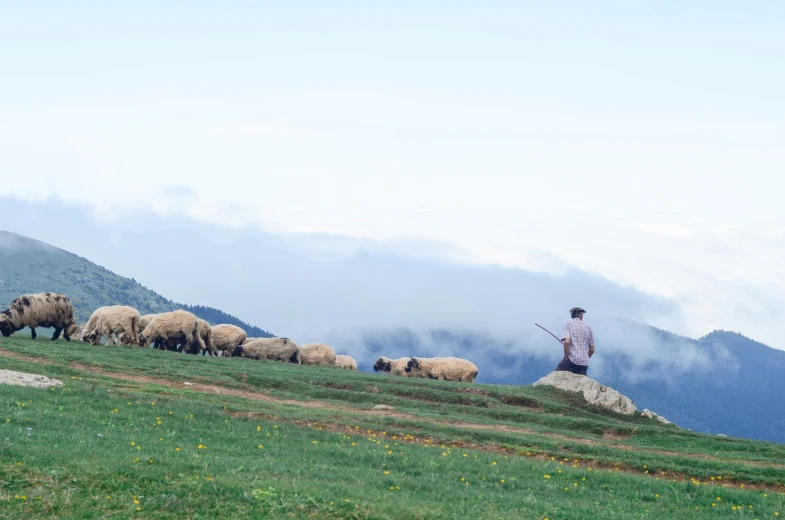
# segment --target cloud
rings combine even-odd
[[[277,123],[263,122],[252,122],[250,123],[239,123],[220,125],[214,128],[214,133],[221,135],[232,135],[258,137],[290,137],[307,135],[309,133],[301,129],[292,126]]]
[[[165,187],[162,191],[164,195],[175,198],[188,198],[192,197],[196,195],[196,191],[191,186],[185,185],[170,185]]]

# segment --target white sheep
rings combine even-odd
[[[334,349],[324,344],[316,343],[301,345],[299,348],[301,364],[306,365],[335,365],[336,355]]]
[[[222,352],[222,355],[231,355],[232,351],[236,346],[241,345],[247,340],[247,333],[241,328],[234,325],[226,324],[212,326],[212,336],[214,348],[218,351]]]
[[[449,381],[474,382],[478,374],[478,369],[475,364],[467,360],[453,357],[439,358],[422,358],[412,357],[406,366],[406,372],[411,374],[414,377],[423,377],[434,379]]]
[[[356,361],[351,357],[347,355],[336,355],[335,362],[335,366],[346,369],[356,371],[358,366]]]
[[[114,335],[122,338],[122,343],[126,345],[139,345],[138,338],[140,314],[136,309],[128,306],[106,306],[96,310],[91,316],[83,330],[82,341],[98,345],[105,335],[107,345],[117,343]]]
[[[410,377],[411,375],[406,370],[407,365],[411,358],[392,359],[382,356],[376,360],[373,367],[375,371],[380,371],[388,373],[392,375],[404,377]]]
[[[197,343],[191,347],[181,349],[182,353],[201,355],[206,353],[208,355],[217,355],[213,346],[212,333],[212,329],[208,322],[197,317]],[[181,341],[175,338],[171,338],[164,343],[164,349],[171,351],[177,351]]]
[[[30,327],[33,340],[37,337],[35,327],[55,328],[52,340],[57,340],[62,332],[64,337],[69,342],[72,335],[77,332],[79,327],[73,315],[73,306],[67,296],[53,293],[42,293],[38,294],[23,295],[13,300],[9,307],[0,314],[0,333],[6,337],[26,327]]]
[[[156,348],[171,348],[171,344],[182,345],[182,352],[198,352],[205,348],[199,334],[199,327],[198,318],[189,312],[181,310],[158,314],[138,336],[140,346],[147,346],[152,342]]]
[[[299,348],[291,339],[275,337],[273,338],[257,338],[235,347],[231,354],[232,357],[244,357],[261,360],[273,360],[301,364]]]

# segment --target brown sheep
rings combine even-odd
[[[346,369],[356,371],[358,366],[356,361],[351,357],[347,355],[336,355],[335,366]]]
[[[137,310],[128,306],[108,306],[97,309],[91,316],[84,328],[82,341],[98,345],[103,337],[106,336],[106,344],[116,344],[116,340],[113,335],[122,337],[122,345],[138,345],[138,326],[141,316]]]
[[[199,327],[198,318],[189,312],[181,310],[158,314],[138,336],[140,345],[147,346],[152,342],[156,348],[169,348],[174,341],[175,348],[180,343],[183,352],[200,352],[203,343],[199,334]]]
[[[261,360],[273,360],[301,364],[299,348],[294,342],[287,338],[276,338],[259,338],[235,347],[232,353],[232,357],[244,357]]]
[[[335,365],[336,355],[334,349],[324,344],[313,343],[311,344],[306,344],[299,347],[301,364],[306,365]]]
[[[375,371],[380,371],[392,374],[392,375],[404,377],[411,377],[410,373],[406,371],[406,367],[411,358],[402,358],[394,360],[383,356],[376,360],[373,367]]]
[[[212,326],[213,345],[216,350],[222,352],[222,355],[230,355],[235,347],[244,343],[247,338],[247,333],[241,328],[234,325],[224,324]]]
[[[13,300],[9,308],[0,313],[0,333],[6,337],[26,327],[30,327],[32,339],[37,339],[35,327],[55,328],[52,340],[58,339],[62,332],[65,339],[69,342],[72,335],[77,332],[79,327],[73,315],[73,306],[67,296],[53,293],[43,293],[39,294],[23,295]]]
[[[419,377],[449,381],[470,382],[474,382],[478,374],[478,369],[475,364],[467,360],[453,357],[439,358],[422,358],[412,357],[408,363],[405,370],[411,374],[415,374],[420,371]]]

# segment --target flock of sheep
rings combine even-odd
[[[349,356],[337,355],[331,347],[318,343],[299,346],[288,338],[248,338],[246,332],[238,326],[224,324],[213,326],[189,312],[181,310],[143,316],[131,306],[113,306],[101,307],[94,312],[84,327],[80,327],[74,317],[72,304],[67,296],[53,293],[22,295],[0,314],[0,333],[6,337],[26,327],[32,329],[32,338],[36,338],[35,327],[54,328],[53,341],[62,335],[68,342],[72,337],[98,346],[104,337],[107,343],[147,347],[152,345],[156,348],[193,354],[219,355],[264,360],[272,360],[307,365],[330,365],[357,371],[357,362]],[[474,382],[478,372],[477,366],[467,360],[455,358],[403,358],[394,360],[382,356],[374,363],[374,370],[404,377],[418,377],[453,381]]]

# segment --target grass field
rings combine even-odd
[[[64,380],[63,388],[41,390],[1,385],[0,394],[0,518],[180,518],[233,517],[545,519],[632,518],[774,518],[785,514],[782,483],[785,479],[785,445],[698,434],[638,418],[625,418],[590,408],[575,395],[547,388],[476,385],[396,378],[323,367],[306,367],[233,358],[212,359],[130,347],[93,347],[86,344],[29,340],[20,335],[0,343],[0,368],[36,373]],[[395,410],[374,410],[381,403]]]

